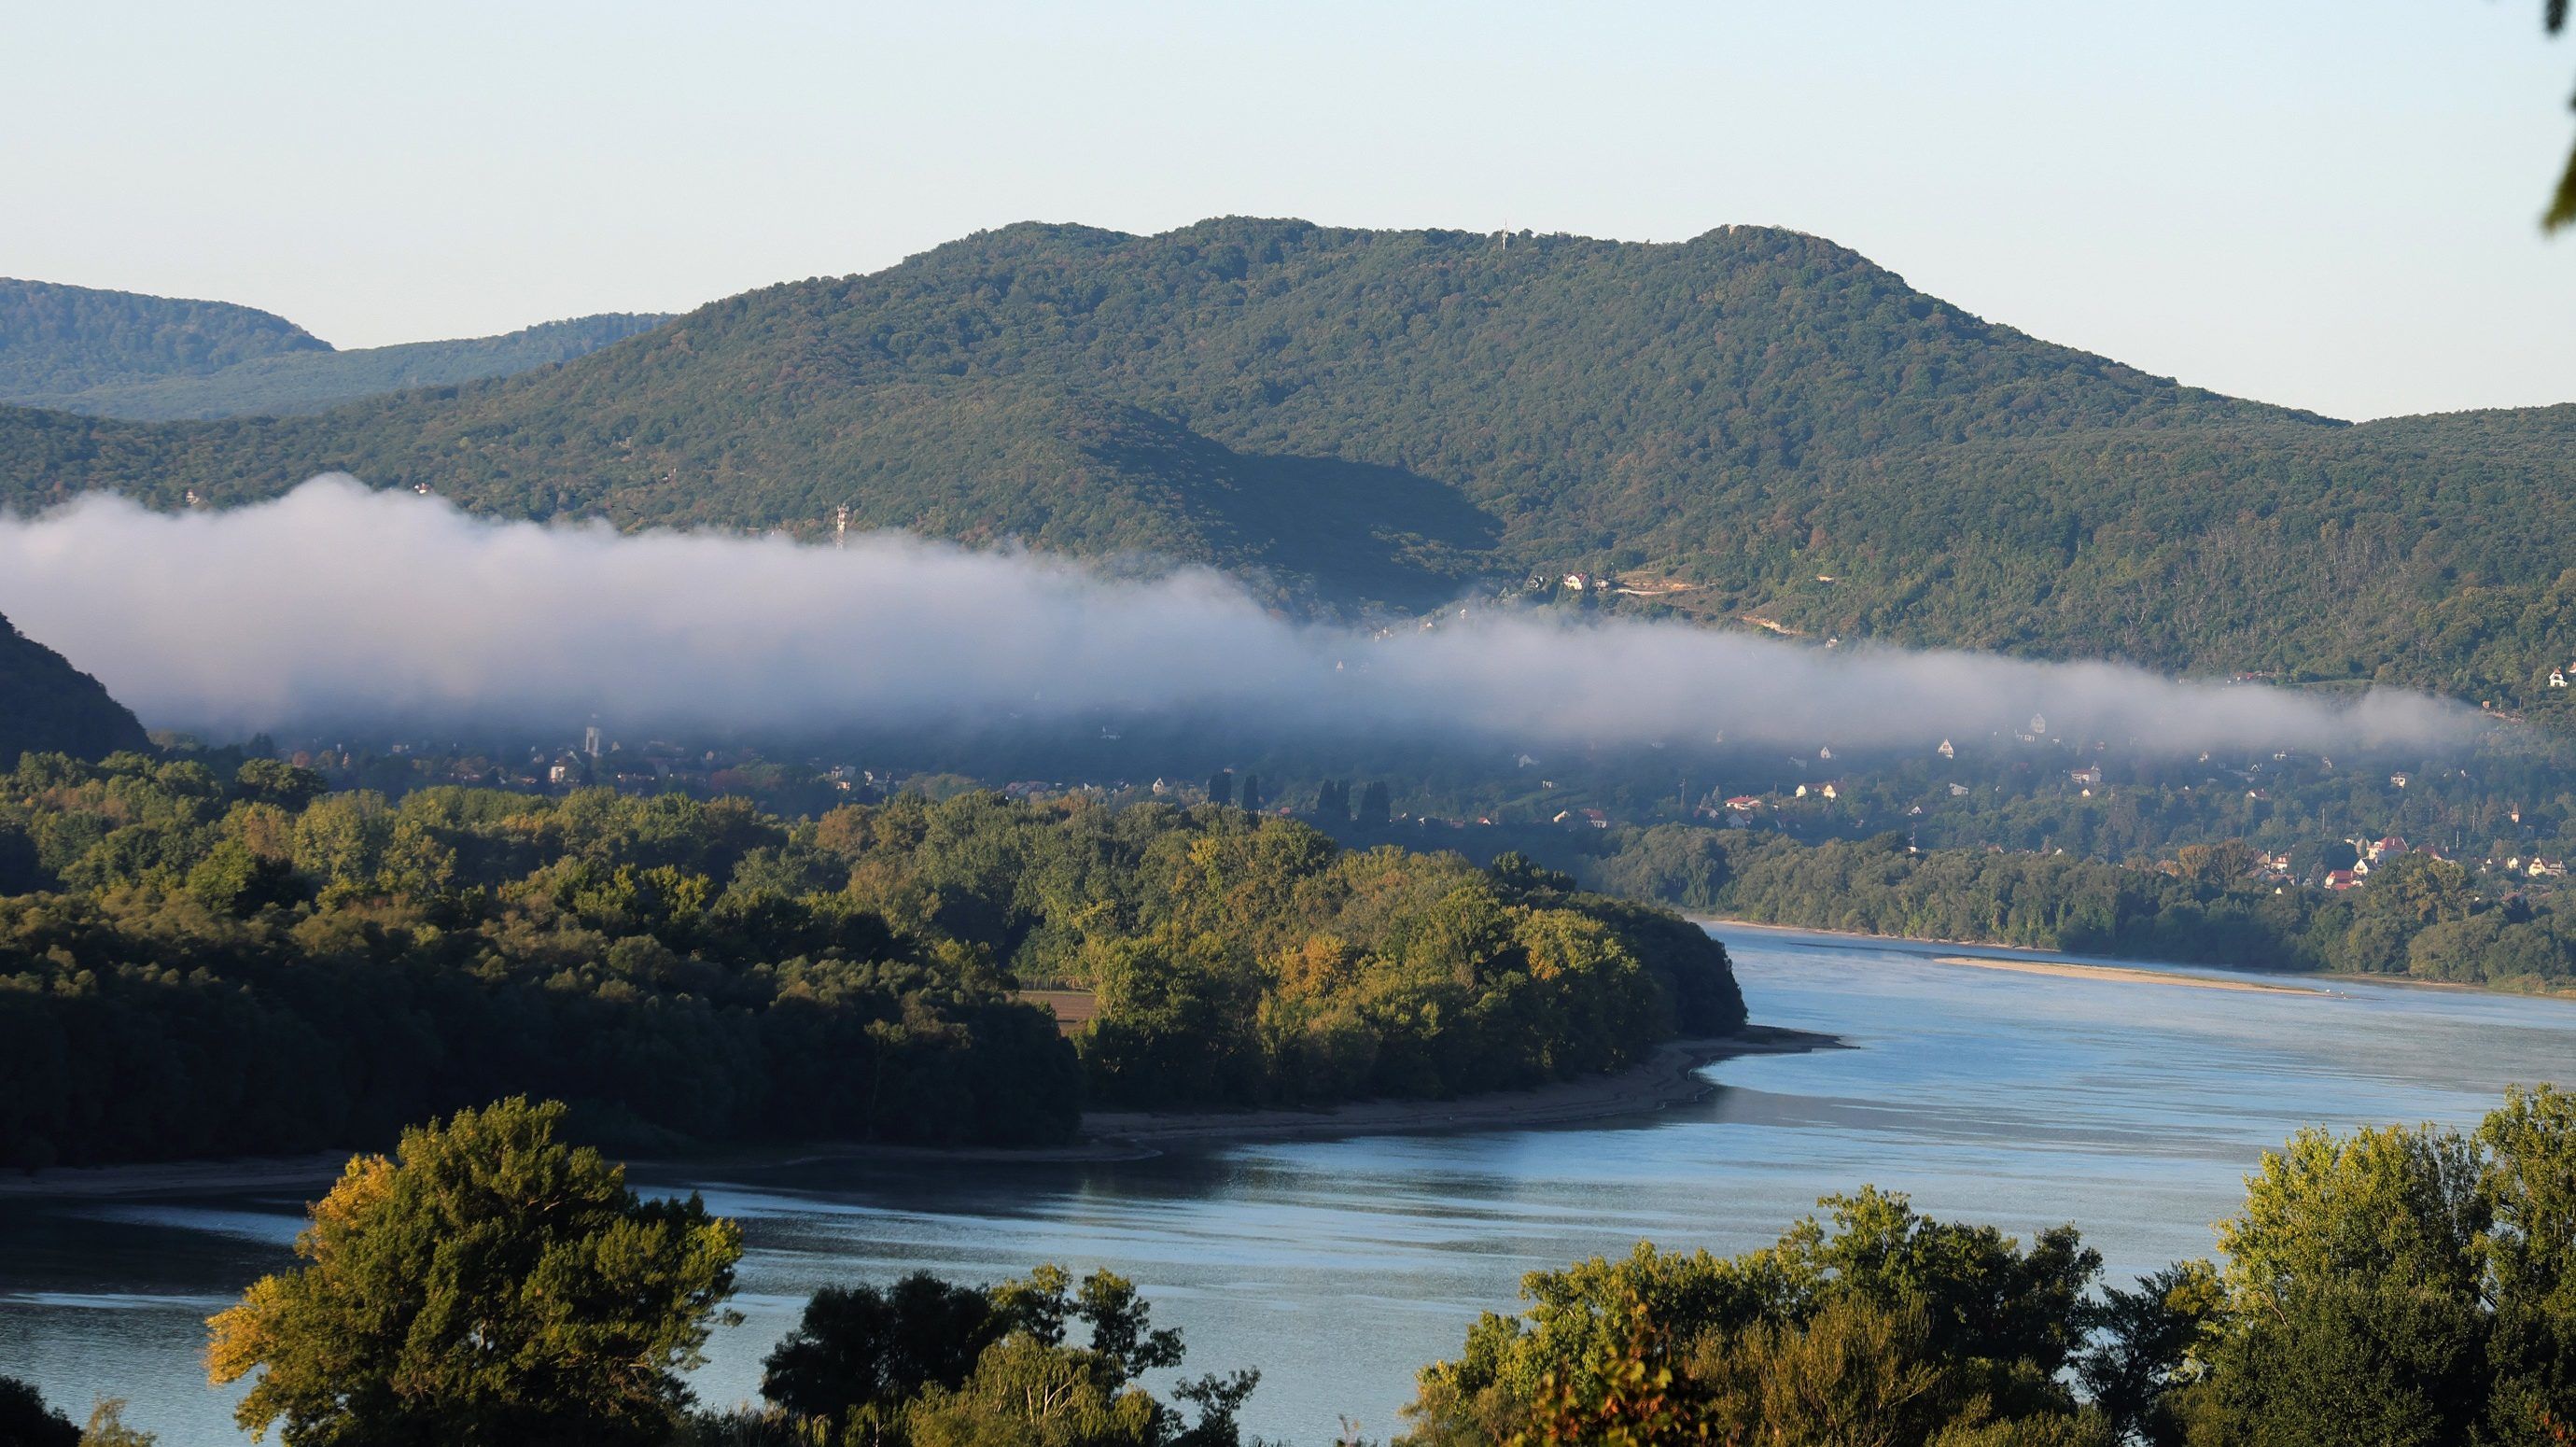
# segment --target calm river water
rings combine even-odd
[[[721,1334],[696,1385],[710,1403],[751,1397],[759,1361],[815,1286],[924,1268],[989,1281],[1044,1261],[1113,1268],[1145,1285],[1161,1322],[1185,1328],[1192,1372],[1250,1363],[1266,1374],[1246,1421],[1264,1435],[1327,1444],[1343,1417],[1385,1437],[1419,1363],[1451,1353],[1477,1312],[1511,1305],[1522,1273],[1647,1240],[1731,1252],[1765,1244],[1823,1193],[1869,1182],[1909,1192],[1928,1211],[2028,1230],[2073,1219],[2123,1275],[2210,1250],[2209,1223],[2228,1213],[2257,1154],[2303,1124],[2476,1119],[2508,1081],[2576,1081],[2576,1004],[2397,987],[2341,986],[2327,996],[2259,994],[1999,973],[1933,963],[1930,949],[1724,928],[1757,1020],[1839,1035],[1849,1048],[1719,1063],[1705,1102],[1630,1121],[1581,1128],[1256,1145],[1118,1164],[853,1167],[643,1183],[698,1190],[747,1230],[740,1327]],[[238,1442],[225,1395],[201,1384],[202,1321],[258,1273],[287,1263],[298,1211],[311,1192],[112,1200],[0,1200],[0,1372],[30,1377],[77,1418],[95,1393],[129,1397],[128,1422],[158,1432],[165,1447]]]

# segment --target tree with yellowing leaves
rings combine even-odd
[[[731,1287],[742,1244],[735,1225],[708,1215],[699,1199],[645,1201],[625,1184],[623,1168],[555,1139],[566,1107],[515,1098],[404,1132],[396,1157],[355,1157],[295,1244],[306,1266],[256,1281],[238,1304],[210,1320],[209,1376],[218,1386],[258,1374],[235,1416],[259,1437],[275,1426],[288,1447],[647,1447],[666,1441],[691,1397],[679,1374],[694,1365]]]

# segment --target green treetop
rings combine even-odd
[[[660,1447],[690,1399],[678,1373],[694,1365],[731,1287],[741,1239],[734,1224],[709,1217],[700,1201],[643,1201],[626,1185],[622,1168],[555,1139],[566,1108],[515,1098],[404,1132],[396,1158],[356,1157],[295,1244],[306,1266],[256,1281],[239,1304],[210,1320],[209,1377],[218,1386],[258,1375],[235,1415],[255,1435],[277,1426],[289,1447]]]

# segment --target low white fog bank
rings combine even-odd
[[[325,476],[277,501],[236,511],[166,515],[98,496],[33,519],[0,518],[0,613],[90,671],[152,724],[234,732],[308,724],[614,718],[623,726],[828,727],[1182,710],[1287,727],[1437,729],[1519,740],[1676,741],[1903,746],[2024,726],[2035,712],[2061,737],[2110,740],[2171,752],[2229,746],[2317,748],[2432,742],[2466,728],[2467,710],[2391,690],[2343,707],[2268,688],[2181,683],[2126,666],[1872,648],[1833,651],[1671,624],[1569,621],[1549,612],[1450,609],[1435,630],[1406,625],[1387,637],[1272,617],[1225,577],[1194,570],[1147,582],[1105,580],[1060,559],[971,551],[892,533],[858,536],[843,550],[737,537],[482,521],[438,501]]]

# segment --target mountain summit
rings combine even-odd
[[[976,234],[871,275],[790,283],[732,297],[558,368],[348,404],[319,417],[156,427],[40,412],[0,412],[0,496],[25,504],[111,486],[175,507],[189,488],[220,504],[273,495],[328,467],[386,486],[422,486],[491,514],[828,532],[836,516],[981,544],[1012,539],[1071,553],[1214,563],[1315,607],[1430,606],[1465,589],[1573,574],[1607,583],[1615,604],[1784,630],[2320,679],[2391,678],[2475,696],[2534,697],[2552,656],[2576,656],[2559,559],[2535,540],[2576,531],[2575,408],[2345,424],[2204,391],[1969,315],[1842,246],[1794,231],[1728,226],[1676,245],[1440,231],[1369,231],[1230,217],[1151,237],[1041,223]]]

